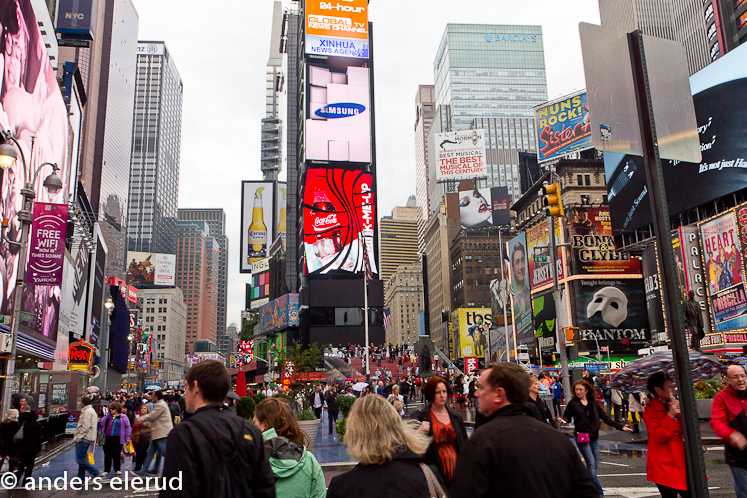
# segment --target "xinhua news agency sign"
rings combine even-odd
[[[68,206],[64,204],[36,203],[33,209],[33,221],[31,229],[31,238],[25,283],[29,285],[39,285],[54,286],[61,285],[64,262],[65,243],[68,213]]]

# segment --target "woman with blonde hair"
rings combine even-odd
[[[300,427],[288,403],[278,398],[265,398],[256,407],[253,420],[256,427],[262,431],[262,436],[269,455],[269,460],[275,479],[276,496],[286,498],[324,498],[326,494],[324,476],[321,467],[312,453],[307,450],[308,437]]]
[[[416,421],[404,422],[393,406],[383,396],[367,396],[358,400],[353,404],[347,423],[344,441],[350,455],[361,462],[351,470],[332,479],[327,492],[327,498],[346,498],[353,495],[359,498],[380,498],[382,491],[390,498],[448,498],[445,486],[438,473],[425,463],[422,456],[429,448],[431,438],[417,430],[420,423]]]

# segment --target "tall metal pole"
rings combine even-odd
[[[562,381],[564,393],[564,400],[566,404],[571,400],[571,390],[567,351],[565,344],[565,338],[560,327],[558,318],[562,305],[561,288],[558,280],[557,269],[557,256],[555,234],[555,217],[551,216],[547,218],[548,222],[548,236],[552,267],[551,272],[553,278],[554,300],[556,314],[555,327],[557,347],[560,355],[561,363]],[[551,171],[551,181],[560,181],[556,176],[553,168]],[[556,195],[561,196],[560,191]]]
[[[652,213],[652,218],[656,240],[657,257],[661,263],[661,292],[663,297],[664,313],[670,334],[676,380],[679,393],[682,426],[685,443],[685,451],[688,481],[688,489],[695,498],[707,498],[709,494],[695,399],[691,368],[684,329],[684,321],[678,295],[674,290],[677,289],[674,252],[671,241],[671,226],[659,152],[642,32],[638,30],[628,34],[642,141],[642,148]]]
[[[368,280],[368,275],[364,273],[364,313],[365,317],[364,319],[365,341],[365,372],[366,380],[368,381],[370,377],[369,352],[369,327],[368,304],[367,288]]]

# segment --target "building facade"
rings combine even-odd
[[[217,280],[214,280],[217,294],[216,309],[216,322],[217,340],[221,354],[225,355],[230,349],[225,336],[227,317],[227,281],[229,250],[229,240],[226,234],[226,220],[225,211],[221,208],[210,208],[206,209],[178,209],[178,221],[204,221],[208,226],[212,237],[217,241],[218,249]]]
[[[187,311],[183,291],[179,288],[138,289],[138,304],[142,311],[143,330],[148,330],[153,336],[154,358],[158,365],[158,379],[162,386],[178,387],[185,374],[184,354],[186,338]]]
[[[95,133],[91,174],[82,179],[95,214],[99,222],[108,251],[105,272],[106,276],[124,277],[127,245],[127,207],[130,172],[130,160],[132,147],[134,99],[136,84],[136,72],[139,17],[131,0],[107,0],[99,3],[99,9],[104,10],[102,54],[99,68],[90,68],[94,78],[98,77],[98,104],[96,108]],[[88,113],[94,110],[89,108]]]
[[[395,345],[405,343],[411,346],[418,340],[418,328],[417,315],[424,305],[424,296],[422,278],[422,265],[418,263],[399,266],[386,283],[384,291],[385,295],[385,306],[390,309],[392,325],[386,332],[386,342]]]
[[[207,221],[179,221],[177,225],[177,267],[176,286],[183,290],[187,309],[185,354],[192,353],[195,341],[204,340],[217,341],[217,301],[216,282],[219,253],[218,244],[211,235]]]
[[[165,44],[161,42],[142,41],[138,43],[137,66],[137,81],[133,119],[130,179],[128,203],[127,244],[128,251],[136,251],[175,254],[181,135],[183,85],[174,61]]]
[[[381,279],[386,283],[400,265],[412,263],[418,260],[418,214],[415,205],[415,196],[410,196],[406,207],[395,207],[392,212],[392,216],[384,217],[380,220],[380,247]]]
[[[433,64],[436,96],[436,105],[449,105],[450,109],[446,121],[449,130],[469,129],[475,117],[533,117],[533,107],[548,100],[542,30],[540,26],[473,24],[447,24]]]
[[[435,85],[420,85],[416,96],[415,147],[416,193],[418,228],[418,251],[422,253],[424,249],[424,233],[429,214],[429,185],[428,151],[429,149],[428,134],[434,114],[435,98]]]
[[[430,325],[431,337],[438,348],[445,352],[444,342],[437,332],[441,330],[442,318],[442,311],[450,312],[452,310],[451,303],[451,264],[449,248],[450,242],[459,232],[461,227],[459,217],[448,217],[446,203],[442,203],[439,207],[438,212],[431,217],[426,227],[425,234],[425,251],[427,287],[428,313],[427,319]]]
[[[648,35],[680,42],[686,49],[689,71],[691,75],[703,68],[724,53],[723,43],[719,44],[715,11],[718,10],[718,1],[684,0],[599,0],[600,17],[602,26],[620,29],[630,32],[637,29]]]
[[[450,248],[450,259],[452,274],[451,298],[452,310],[460,308],[490,308],[491,304],[490,291],[490,281],[501,275],[501,254],[497,229],[492,233],[488,232],[478,233],[468,233],[463,232],[455,239]]]
[[[284,19],[282,4],[279,0],[274,2],[269,61],[267,65],[266,92],[266,112],[261,124],[261,169],[264,180],[277,180],[282,161],[282,122],[280,108],[281,98],[284,82],[284,75],[282,71],[284,43],[282,36]]]

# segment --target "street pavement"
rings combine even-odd
[[[646,430],[638,434],[605,429],[600,432],[600,443],[601,463],[597,472],[607,498],[642,498],[660,496],[655,486],[646,480]],[[338,441],[336,432],[329,434],[327,414],[325,410],[315,438],[313,452],[323,469],[327,485],[333,477],[351,469],[355,464],[347,453],[344,445]],[[48,489],[28,491],[23,489],[5,490],[0,489],[0,497],[66,498],[76,496],[81,496],[141,498],[158,495],[156,490],[114,490],[106,481],[101,490],[76,491],[71,489]],[[709,485],[710,497],[734,496],[730,472],[724,461],[722,445],[707,444],[705,456]],[[34,470],[34,477],[59,478],[67,472],[70,479],[78,473],[73,448],[59,447],[63,450],[48,462],[43,462]],[[103,450],[99,447],[95,453],[96,466],[103,469]],[[122,471],[133,469],[128,458],[122,467]],[[409,411],[421,408],[423,404],[417,403],[408,405]],[[473,413],[465,412],[466,419],[473,419]],[[467,432],[473,433],[471,426]]]

